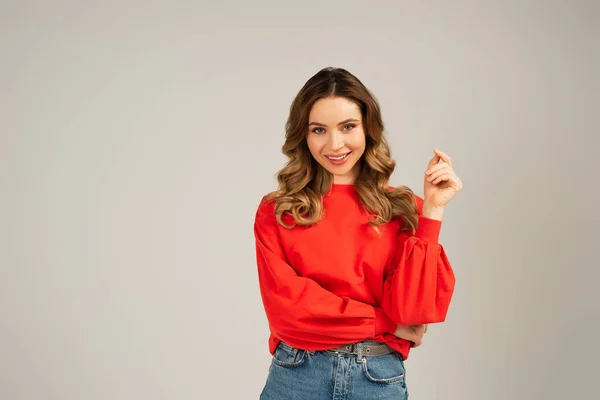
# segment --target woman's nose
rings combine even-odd
[[[329,142],[330,148],[334,151],[340,149],[344,146],[343,138],[341,132],[335,131],[334,130],[330,137],[330,144]]]

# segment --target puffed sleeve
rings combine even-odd
[[[404,231],[398,234],[396,256],[386,270],[384,278],[384,286],[382,302],[382,308],[393,321],[400,325],[426,324],[430,323],[443,322],[446,317],[455,286],[455,275],[443,247],[438,241],[442,223],[441,221],[427,218],[422,215],[423,198],[416,196],[419,212],[417,229],[414,236],[409,232]]]

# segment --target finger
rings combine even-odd
[[[435,184],[437,184],[445,181],[449,181],[450,179],[450,174],[446,173],[439,176],[434,180],[430,183]]]
[[[431,182],[432,181],[438,177],[443,175],[446,174],[450,174],[452,170],[451,171],[451,167],[447,166],[447,163],[445,168],[442,168],[431,174],[427,179],[427,180]]]
[[[445,174],[449,174],[448,175],[452,172],[448,169],[442,169],[427,177],[427,181],[431,182],[435,180],[437,178]]]
[[[424,335],[426,326],[422,324],[418,325],[415,325],[415,331],[416,335],[420,338]]]
[[[428,324],[425,324],[425,328],[424,333],[426,333],[428,328]]]
[[[413,333],[414,337],[417,338],[421,336],[421,334],[422,328],[418,325],[414,325],[412,326],[411,326]]]
[[[428,168],[430,168],[434,166],[438,163],[441,158],[440,156],[436,154],[429,162],[428,164]]]
[[[426,175],[430,175],[442,169],[447,168],[452,168],[446,162],[442,162],[426,170],[425,173]]]
[[[450,165],[452,165],[451,160],[451,158],[445,153],[437,149],[434,149],[434,153],[440,156],[441,159],[446,162]]]

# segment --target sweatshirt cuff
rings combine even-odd
[[[381,307],[374,307],[375,311],[375,335],[379,335],[385,333],[394,333],[397,325],[388,317]]]
[[[438,220],[431,219],[423,216],[419,216],[417,228],[414,236],[428,243],[433,244],[439,244],[439,237],[441,229],[442,221]]]

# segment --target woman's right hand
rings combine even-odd
[[[398,325],[394,333],[394,335],[398,337],[412,342],[411,347],[417,347],[421,345],[423,336],[427,330],[427,325],[420,324],[422,325],[416,325],[406,326]]]

